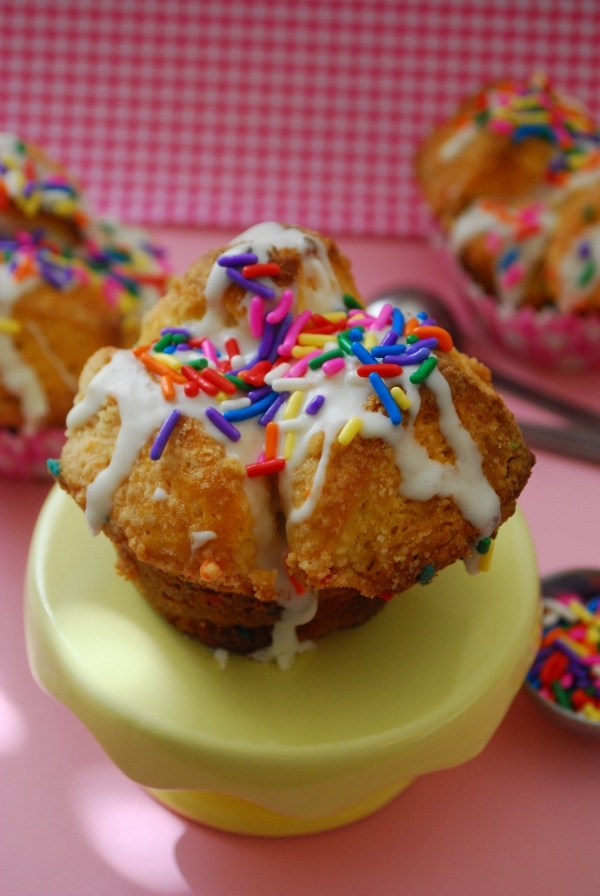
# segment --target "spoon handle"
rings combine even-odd
[[[595,464],[600,464],[600,439],[598,434],[584,428],[562,428],[519,421],[519,426],[526,442],[532,447]]]
[[[529,401],[545,409],[565,418],[578,426],[595,430],[600,434],[600,414],[588,409],[559,398],[535,387],[529,386],[498,371],[490,366],[494,385],[500,389],[504,389],[514,395]]]

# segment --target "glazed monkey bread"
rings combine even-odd
[[[165,291],[166,271],[162,252],[149,243],[145,233],[91,218],[77,183],[38,148],[13,135],[1,133],[0,146],[0,430],[33,434],[43,427],[62,427],[77,390],[77,381],[87,357],[104,345],[131,345],[138,336],[142,309],[149,307]]]
[[[104,531],[117,548],[119,569],[172,624],[208,645],[277,661],[284,668],[309,639],[366,621],[393,596],[461,558],[476,567],[500,525],[512,512],[534,461],[512,416],[491,386],[487,368],[453,349],[450,336],[423,315],[407,318],[387,304],[375,318],[363,310],[349,264],[331,239],[297,228],[265,222],[199,260],[146,317],[139,345],[132,350],[103,349],[88,361],[68,423],[68,442],[53,469],[61,486],[84,508],[91,531]]]
[[[588,112],[575,100],[554,90],[544,77],[534,76],[529,83],[505,82],[489,85],[464,102],[450,119],[434,129],[417,154],[416,171],[421,188],[455,255],[472,279],[505,308],[554,306],[563,312],[583,313],[600,310],[600,131]]]

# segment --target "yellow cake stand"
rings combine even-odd
[[[418,775],[462,763],[481,751],[500,723],[520,685],[536,650],[539,625],[539,581],[528,527],[519,511],[500,531],[491,572],[470,578],[460,563],[442,572],[430,585],[416,587],[391,601],[381,614],[360,628],[328,636],[311,652],[299,656],[288,672],[233,655],[222,670],[210,650],[176,631],[156,614],[132,586],[115,574],[113,546],[103,537],[91,538],[80,509],[55,486],[40,514],[30,552],[26,593],[26,627],[30,665],[40,686],[74,711],[122,771],[166,805],[187,817],[227,831],[270,836],[296,835],[338,827],[369,814],[392,799]]]

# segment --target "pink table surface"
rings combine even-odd
[[[590,894],[599,892],[598,830],[600,826],[600,743],[565,732],[541,716],[521,692],[497,732],[481,755],[462,766],[422,777],[384,809],[365,820],[333,832],[288,840],[262,839],[230,835],[189,823],[159,806],[115,768],[81,723],[33,682],[25,655],[22,616],[23,581],[30,534],[50,485],[0,481],[0,551],[2,622],[0,629],[0,896],[137,896],[143,894],[222,896],[304,896],[308,893],[348,896],[389,894],[463,896],[561,896],[568,892]],[[535,471],[520,501],[532,530],[542,575],[568,566],[599,565],[600,468],[540,453]],[[433,251],[423,245],[347,238],[339,241],[354,263],[358,284],[368,299],[392,284],[410,283],[441,290],[451,303],[458,301],[452,273]],[[172,248],[175,269],[181,271],[209,246],[224,244],[233,234],[169,230],[155,233]],[[600,374],[578,377],[532,373],[533,378],[564,395],[574,394],[600,410]],[[476,337],[478,355],[504,364],[505,360]],[[507,398],[519,415],[540,418],[538,413]]]

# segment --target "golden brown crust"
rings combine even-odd
[[[572,252],[575,240],[598,220],[600,186],[592,182],[598,167],[598,152],[592,151],[593,141],[576,143],[578,164],[571,166],[558,132],[553,135],[554,118],[541,128],[547,140],[530,133],[515,140],[509,115],[519,115],[518,104],[504,120],[498,103],[494,101],[494,129],[488,123],[490,92],[506,88],[508,97],[514,96],[515,85],[490,84],[464,102],[450,119],[434,129],[419,149],[415,161],[417,179],[439,225],[455,239],[457,219],[465,212],[468,221],[460,220],[458,244],[454,251],[463,269],[483,291],[509,307],[531,306],[536,309],[556,305],[561,311],[583,313],[600,309],[600,281],[582,289],[578,265],[570,264],[568,277],[562,271],[566,256]],[[548,91],[544,108],[570,109],[583,133],[597,134],[593,120],[572,100]],[[589,183],[579,190],[575,185],[581,174]],[[505,252],[514,259],[503,264]],[[497,131],[507,125],[509,134]],[[507,277],[506,271],[513,263],[515,267]],[[461,133],[468,135],[461,144]],[[457,141],[452,152],[452,138]]]
[[[483,290],[488,295],[494,296],[497,292],[496,275],[497,257],[488,247],[485,235],[479,235],[474,237],[464,245],[459,254],[461,265],[470,276]],[[544,256],[543,255],[528,269],[523,283],[521,304],[539,308],[555,300],[555,293],[551,285]]]
[[[557,212],[557,225],[549,240],[545,260],[545,275],[549,286],[550,298],[558,304],[561,299],[561,279],[560,272],[566,256],[571,252],[576,241],[585,238],[587,233],[600,228],[600,182],[587,188],[579,190],[568,196],[561,204]],[[579,306],[573,310],[588,312],[600,310],[600,279],[586,293]]]
[[[141,561],[124,545],[118,545],[117,570],[134,585],[156,611],[179,630],[200,640],[208,646],[248,654],[269,646],[273,624],[281,617],[281,608],[276,601],[262,601],[254,596],[212,590],[194,582],[166,574],[156,567]],[[298,637],[302,640],[319,638],[331,632],[362,624],[386,606],[383,599],[369,599],[350,589],[323,589],[317,592],[318,606],[317,615],[308,623],[298,627]]]
[[[211,645],[248,653],[268,644],[272,623],[279,617],[277,570],[261,559],[243,463],[228,455],[199,420],[183,416],[170,438],[158,464],[148,456],[153,435],[141,450],[131,472],[114,492],[110,516],[102,528],[118,549],[120,570],[171,623]],[[299,630],[302,637],[314,637],[362,622],[385,605],[380,595],[402,591],[416,583],[425,566],[433,565],[436,571],[468,554],[481,533],[463,517],[452,498],[434,497],[427,501],[408,500],[401,495],[401,475],[391,446],[379,439],[357,437],[346,447],[334,441],[329,457],[323,491],[308,522],[288,524],[287,570],[302,584],[320,596],[317,617]],[[483,472],[500,499],[502,520],[513,512],[516,498],[527,479],[533,460],[510,413],[491,387],[488,369],[454,350],[438,354],[439,371],[449,384],[458,417],[474,439],[482,455]],[[120,426],[118,405],[109,397],[96,415],[71,433],[62,455],[59,482],[84,509],[87,488],[111,460]],[[199,260],[147,317],[141,341],[152,341],[165,325],[174,326],[205,314],[205,281],[222,248]],[[420,390],[422,404],[414,426],[416,440],[440,463],[455,463],[455,454],[441,433],[436,399],[426,384]],[[292,478],[292,506],[301,506],[312,486],[324,439],[316,434]],[[331,262],[344,290],[355,291],[347,261],[330,241],[325,241]],[[82,372],[80,399],[94,374],[110,361],[114,350],[103,350],[92,357]],[[228,288],[224,298],[233,323],[240,314],[240,290],[235,284]],[[273,529],[282,513],[275,480],[271,481],[272,507],[266,511]],[[282,278],[298,277],[298,262],[291,251],[284,259]],[[217,535],[194,550],[194,532]],[[368,410],[384,412],[373,394]],[[162,489],[164,501],[155,500],[156,489]]]
[[[249,653],[263,645],[277,610],[274,571],[269,575],[257,567],[251,511],[243,487],[244,467],[225,453],[196,420],[187,419],[169,442],[159,465],[148,459],[149,443],[141,453],[131,475],[115,492],[111,513],[104,530],[119,551],[120,569],[160,612],[180,629],[212,645]],[[477,528],[466,521],[451,498],[434,497],[427,501],[406,500],[400,493],[401,477],[390,446],[378,440],[356,438],[348,447],[332,446],[324,491],[309,522],[289,527],[289,572],[316,592],[330,591],[330,600],[305,630],[305,637],[317,637],[331,630],[358,624],[384,604],[376,595],[400,592],[416,583],[424,567],[432,563],[437,571],[467,555],[478,536]],[[439,368],[450,385],[459,419],[472,434],[482,455],[483,471],[500,498],[503,521],[514,512],[516,497],[527,481],[533,460],[510,413],[492,388],[488,369],[454,350],[448,355],[439,354]],[[62,454],[60,483],[85,508],[85,489],[109,463],[120,424],[116,403],[111,399],[89,423],[72,433]],[[437,405],[431,391],[424,387],[414,434],[432,458],[444,463],[454,462],[454,455],[439,430]],[[294,482],[295,504],[301,504],[311,486],[323,441],[315,437],[304,462],[298,468]],[[82,394],[92,376],[113,354],[107,349],[91,358],[82,376]],[[191,548],[192,532],[213,531],[217,536],[194,555]],[[201,580],[200,564],[208,559],[217,563],[222,574],[210,583]],[[168,494],[165,503],[152,500],[157,487]],[[344,612],[337,616],[331,606],[343,597]],[[235,626],[250,630],[240,635]]]
[[[72,217],[59,215],[52,212],[39,209],[31,214],[9,197],[9,202],[0,213],[0,236],[9,238],[19,231],[31,231],[43,229],[45,235],[63,246],[75,247],[81,243],[83,238],[80,223]],[[63,176],[74,189],[81,193],[80,187],[63,165],[50,158],[44,150],[38,146],[31,143],[26,143],[26,151],[29,158],[46,172]]]
[[[290,549],[288,560],[292,573],[311,587],[327,586],[357,589],[367,596],[402,591],[414,584],[425,566],[433,564],[437,571],[467,555],[478,535],[476,527],[464,519],[452,498],[435,497],[423,502],[404,498],[401,493],[402,479],[391,446],[381,440],[356,438],[346,447],[333,443],[322,495],[310,520],[287,529]],[[503,521],[515,511],[515,500],[527,481],[533,461],[512,415],[481,373],[484,366],[453,350],[450,355],[438,354],[439,368],[451,387],[454,404],[463,426],[471,433],[482,456],[484,474],[500,498]],[[415,439],[426,448],[431,459],[450,464],[456,459],[439,430],[439,410],[430,389],[421,388],[422,405],[415,423]],[[306,458],[296,471],[294,487],[299,504],[310,490],[322,447],[315,438]]]
[[[445,160],[440,154],[440,150],[462,124],[471,120],[475,114],[479,92],[465,100],[450,119],[434,129],[419,149],[416,156],[416,172],[418,181],[435,216],[446,230],[461,211],[476,199],[501,199],[509,202],[521,199],[531,194],[542,180],[554,148],[547,141],[533,137],[516,144],[507,136],[481,128],[456,156]],[[492,84],[483,89],[489,90],[496,86]]]
[[[104,345],[119,343],[119,316],[116,310],[110,307],[96,287],[81,286],[59,291],[43,282],[20,297],[12,308],[12,317],[22,325],[22,330],[11,339],[26,364],[33,369],[44,388],[49,404],[48,414],[41,423],[45,426],[63,426],[76,391],[78,378],[88,357]],[[20,428],[23,424],[20,400],[0,383],[0,427]]]
[[[222,575],[213,583],[216,590],[259,595],[263,599],[274,599],[273,582],[252,577],[257,568],[252,513],[243,486],[245,468],[235,458],[227,457],[222,446],[207,434],[202,424],[186,417],[171,438],[158,465],[148,457],[151,440],[141,452],[131,474],[115,491],[110,518],[103,530],[118,545],[127,545],[140,562],[154,565],[164,573],[180,579],[201,582],[199,559],[192,552],[192,532],[213,531],[217,537],[202,548],[201,560],[211,560],[219,565]],[[70,433],[61,458],[61,483],[85,509],[85,489],[110,462],[120,426],[117,404],[111,398],[86,425]],[[109,360],[113,352],[106,350],[95,355],[87,364],[82,379],[82,389],[100,367]],[[156,488],[164,489],[167,495],[165,502],[153,501]]]
[[[40,427],[63,427],[77,389],[77,382],[86,361],[94,352],[106,345],[122,345],[120,316],[116,308],[110,306],[97,283],[82,284],[67,288],[56,288],[43,278],[15,301],[10,310],[10,317],[21,325],[21,330],[10,339],[25,366],[33,371],[47,400],[48,410],[43,419],[36,419],[34,423],[24,419],[20,397],[0,382],[0,427],[19,430],[26,424]],[[9,197],[9,202],[0,212],[0,236],[11,238],[22,232],[43,231],[43,237],[52,247],[51,252],[60,257],[64,249],[67,259],[84,241],[83,226],[88,220],[78,203],[69,214],[62,215]],[[80,195],[79,186],[63,166],[52,159],[37,145],[26,143],[27,161],[46,174],[59,174]]]
[[[82,235],[79,227],[73,221],[48,212],[40,211],[33,216],[26,215],[23,211],[16,206],[13,205],[0,211],[0,236],[9,238],[19,231],[30,231],[42,228],[47,237],[63,246],[70,246],[75,247],[82,242]]]
[[[229,247],[225,246],[209,252],[192,265],[184,277],[174,281],[169,291],[145,317],[139,339],[140,344],[146,344],[159,337],[161,328],[167,326],[177,326],[191,320],[199,320],[204,316],[206,309],[204,290],[210,272],[216,260]],[[342,290],[360,300],[360,295],[351,272],[349,260],[341,252],[333,240],[303,228],[297,228],[304,233],[319,239],[325,246],[330,261]],[[270,260],[282,263],[282,272],[272,280],[279,288],[287,288],[298,276],[301,258],[294,250],[285,249],[271,252]],[[234,326],[246,312],[240,305],[245,292],[241,286],[231,283],[222,300],[228,314],[227,325]],[[299,310],[304,309],[306,286],[301,280],[298,285],[298,300]]]

